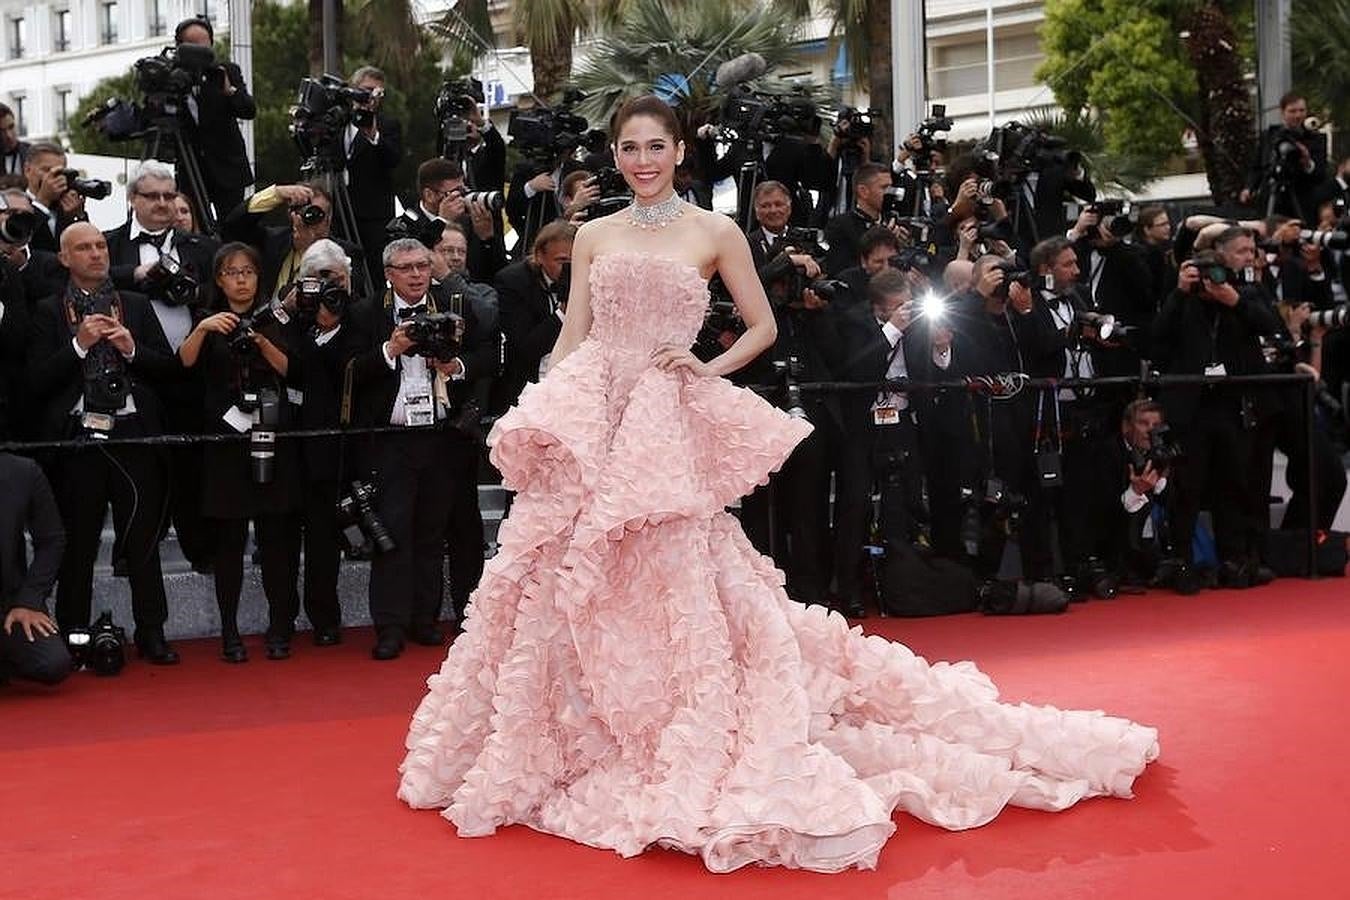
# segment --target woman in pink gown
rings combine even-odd
[[[771,345],[776,329],[744,236],[730,219],[681,202],[672,191],[673,171],[685,152],[672,111],[650,96],[625,104],[614,123],[616,160],[637,198],[630,210],[584,225],[574,242],[571,296],[549,371],[493,429],[491,458],[517,496],[459,635],[411,721],[398,796],[415,808],[440,808],[462,836],[481,836],[515,823],[631,857],[655,844],[701,855],[708,869],[723,873],[751,863],[825,871],[874,867],[897,808],[950,830],[982,826],[1008,804],[1057,811],[1093,795],[1130,796],[1132,781],[1158,753],[1156,730],[1098,712],[1000,703],[993,683],[969,662],[930,664],[900,644],[864,634],[837,614],[788,600],[780,571],[753,549],[726,506],[766,480],[811,428],[723,379]],[[720,272],[749,327],[727,352],[706,365],[687,352],[704,318],[707,278]]]

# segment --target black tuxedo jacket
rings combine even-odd
[[[898,350],[890,345],[875,317],[870,302],[831,311],[837,338],[829,365],[834,375],[844,381],[861,382],[878,382],[884,380],[893,352],[903,353],[909,378],[919,380],[927,371],[918,366],[922,357],[930,356],[926,335],[915,324],[906,330],[897,344]],[[872,426],[871,410],[876,397],[875,393],[852,391],[840,396],[840,406],[843,412],[845,433],[866,433]]]
[[[1314,165],[1310,173],[1297,167],[1289,176],[1289,184],[1299,205],[1298,210],[1286,200],[1275,205],[1274,213],[1300,217],[1307,221],[1315,221],[1319,188],[1327,178],[1327,137],[1319,132],[1304,132],[1302,140]],[[1249,166],[1246,186],[1257,199],[1253,201],[1264,214],[1268,197],[1267,179],[1270,174],[1275,144],[1275,136],[1285,128],[1279,124],[1268,126],[1261,136],[1258,149]]]
[[[54,295],[41,301],[34,311],[30,332],[28,363],[29,385],[35,407],[39,411],[38,438],[48,440],[66,438],[72,433],[73,421],[70,412],[83,394],[83,362],[76,354],[72,343],[73,333],[67,321],[64,295]],[[159,381],[176,379],[181,371],[177,356],[171,352],[148,298],[130,291],[119,291],[122,303],[123,323],[132,334],[135,344],[135,356],[127,365],[133,399],[140,419],[147,433],[160,433],[164,427],[163,409],[153,386]]]
[[[369,341],[349,313],[333,337],[322,345],[317,344],[312,329],[293,320],[286,329],[288,361],[287,386],[301,392],[303,402],[299,406],[296,417],[297,427],[303,430],[333,428],[339,426],[345,367],[348,361],[367,347]],[[341,478],[339,437],[304,438],[301,447],[306,479],[310,481],[333,481]]]
[[[249,93],[239,66],[227,61],[207,71],[200,84],[192,89],[200,112],[195,122],[186,108],[181,114],[181,126],[195,146],[203,175],[209,185],[237,189],[253,183],[254,178],[238,123],[239,119],[252,120],[256,114],[256,103]],[[223,82],[227,77],[236,90],[233,95],[226,95]]]
[[[520,237],[515,249],[514,257],[519,260],[529,255],[534,237],[539,229],[561,216],[562,210],[557,198],[557,191],[544,192],[527,199],[524,190],[526,184],[538,171],[528,165],[518,165],[512,176],[506,200],[505,211],[507,218]],[[582,163],[569,158],[563,162],[560,171],[558,189],[562,188],[560,182],[573,172],[582,169]]]
[[[0,440],[6,440],[23,426],[25,404],[24,369],[29,327],[29,311],[21,281],[6,259],[0,258],[0,306],[4,307],[0,319]]]
[[[285,259],[292,249],[292,232],[288,226],[263,226],[263,219],[266,213],[250,212],[247,200],[234,209],[221,223],[222,238],[227,241],[239,241],[249,244],[259,251],[262,261],[262,271],[259,278],[259,289],[262,294],[269,297],[274,295]],[[360,299],[366,297],[366,269],[365,256],[357,246],[348,241],[334,237],[334,241],[345,251],[351,263],[351,281],[353,297]],[[384,282],[381,274],[373,283],[378,285]]]
[[[1227,375],[1261,374],[1267,370],[1257,336],[1274,334],[1282,328],[1279,318],[1266,301],[1260,288],[1249,286],[1239,289],[1238,305],[1230,308],[1200,296],[1174,291],[1165,303],[1153,326],[1152,344],[1160,370],[1167,374],[1202,374],[1211,362],[1223,363]],[[1206,396],[1207,387],[1183,386],[1164,390],[1161,397],[1170,423],[1183,427],[1190,424],[1202,403],[1224,402],[1237,410],[1237,393],[1233,391]],[[1249,389],[1246,393],[1269,409],[1277,402],[1272,392]]]
[[[0,621],[12,609],[20,607],[40,611],[46,611],[46,601],[57,579],[65,543],[65,536],[59,512],[50,487],[39,466],[32,460],[0,452],[0,537]],[[34,552],[31,563],[27,557],[25,532],[31,534]]]
[[[353,140],[347,162],[347,190],[356,219],[387,221],[394,216],[394,171],[403,157],[403,138],[401,122],[377,113],[378,142],[372,146],[363,133],[358,132]]]
[[[378,303],[362,302],[349,311],[348,321],[354,323],[365,344],[350,360],[353,390],[352,424],[367,427],[388,426],[400,387],[402,367],[408,359],[420,361],[421,357],[401,356],[395,359],[395,368],[391,370],[384,359],[383,345],[391,336],[395,326],[392,298],[387,291]],[[466,302],[458,312],[466,322],[460,358],[465,370],[465,379],[447,382],[452,417],[464,402],[474,396],[476,381],[492,375],[496,365],[497,349],[488,331],[479,324],[471,303]],[[441,308],[441,301],[433,295],[429,300],[442,312],[455,311]]]
[[[859,265],[859,250],[862,237],[866,231],[877,223],[856,209],[830,218],[825,230],[825,239],[829,248],[823,268],[830,277],[834,277],[845,269]]]
[[[1262,283],[1272,298],[1298,303],[1311,303],[1314,309],[1328,309],[1334,304],[1331,280],[1334,276],[1334,262],[1329,251],[1323,251],[1324,278],[1315,281],[1299,259],[1289,260],[1279,267],[1278,277],[1274,276],[1269,266],[1265,269]]]
[[[56,232],[52,231],[48,218],[35,209],[38,216],[38,223],[30,240],[29,244],[30,248],[41,250],[54,254],[60,251],[59,240],[61,232],[67,227],[75,222],[88,220],[88,214],[82,211],[73,215],[68,216],[56,209]]]
[[[0,156],[0,174],[11,174],[22,175],[24,165],[31,147],[31,143],[24,141],[18,141],[15,149],[9,153]]]
[[[1019,216],[1017,224],[1019,243],[1028,250],[1041,240],[1064,234],[1068,226],[1064,205],[1065,201],[1071,198],[1090,203],[1096,199],[1095,187],[1089,178],[1075,178],[1063,165],[1051,165],[1040,171],[1034,191],[1034,211],[1031,217]],[[1033,222],[1035,229],[1034,235],[1032,229]]]
[[[29,247],[30,258],[27,264],[18,275],[29,311],[44,297],[64,291],[68,278],[68,273],[55,254],[49,251]]]
[[[1102,375],[1126,375],[1136,373],[1139,356],[1149,358],[1147,340],[1149,329],[1157,313],[1161,299],[1157,293],[1158,282],[1145,251],[1132,244],[1118,243],[1099,255],[1101,272],[1095,299],[1091,292],[1091,248],[1085,240],[1075,245],[1080,271],[1079,293],[1084,307],[1113,315],[1119,322],[1135,329],[1131,345],[1106,351],[1094,351],[1095,372]]]
[[[207,302],[214,292],[212,274],[215,255],[221,244],[211,237],[187,232],[174,228],[171,247],[176,251],[179,261],[193,276],[200,286],[198,300]],[[110,276],[115,286],[120,290],[138,290],[133,271],[141,264],[139,246],[130,239],[130,220],[117,228],[104,233],[107,241],[110,263]]]
[[[506,183],[506,143],[496,127],[484,131],[482,143],[477,151],[465,154],[463,163],[468,186],[475,191],[501,191]]]
[[[562,319],[555,314],[541,274],[525,260],[511,264],[499,272],[494,285],[497,291],[502,330],[506,343],[506,358],[503,376],[503,389],[513,401],[528,383],[538,380],[540,360],[551,351],[561,331]]]

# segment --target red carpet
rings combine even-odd
[[[1185,598],[1161,595],[1079,605],[1061,617],[996,619],[973,616],[921,621],[869,620],[867,625],[931,658],[975,658],[1011,699],[1104,709],[1160,727],[1163,756],[1137,784],[1135,801],[1094,800],[1061,815],[1011,809],[989,827],[951,834],[902,816],[876,871],[827,876],[762,868],[713,877],[696,858],[659,850],[630,861],[516,827],[485,839],[463,840],[434,812],[411,812],[393,798],[405,724],[441,652],[415,647],[394,664],[370,661],[368,631],[350,632],[345,646],[319,650],[300,640],[290,662],[267,662],[254,639],[250,664],[235,668],[216,661],[214,642],[185,643],[183,666],[158,670],[136,662],[115,680],[79,673],[56,691],[13,685],[0,690],[0,896],[7,898],[382,898],[386,897],[561,898],[1003,897],[1312,898],[1346,896],[1343,861],[1350,855],[1350,768],[1344,762],[1350,634],[1345,580],[1285,581],[1263,590]]]

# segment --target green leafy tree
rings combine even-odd
[[[1240,191],[1253,139],[1254,123],[1244,78],[1251,68],[1250,11],[1238,2],[1225,3],[1206,0],[1047,0],[1041,34],[1046,60],[1036,75],[1050,85],[1059,104],[1072,117],[1090,112],[1099,118],[1107,152],[1138,157],[1158,167],[1181,150],[1181,139],[1189,124],[1195,129],[1213,195],[1218,202],[1231,199]]]
[[[141,155],[141,142],[111,141],[94,128],[83,124],[90,113],[103,107],[110,100],[132,98],[135,94],[135,73],[130,72],[102,80],[80,100],[73,114],[68,138],[72,150],[78,153],[125,157]]]

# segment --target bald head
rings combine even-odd
[[[68,226],[61,234],[59,260],[70,271],[70,279],[80,290],[91,291],[101,286],[108,276],[109,268],[109,258],[106,238],[95,226],[87,222],[77,222]]]
[[[974,277],[974,264],[967,260],[952,260],[943,271],[943,280],[946,290],[950,293],[958,293],[969,289],[973,283]]]

